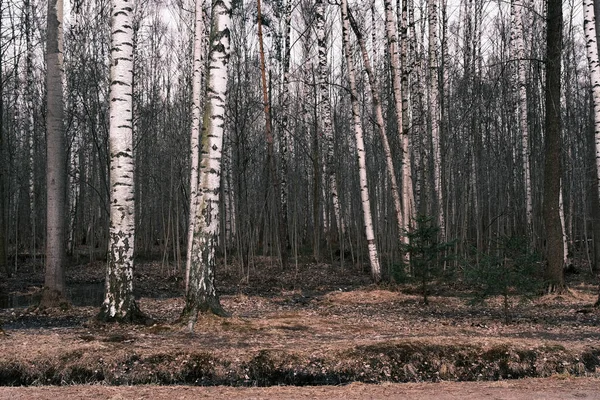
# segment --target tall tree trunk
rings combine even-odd
[[[257,0],[257,21],[260,59],[261,77],[263,97],[263,104],[265,119],[265,132],[267,144],[267,161],[270,175],[274,190],[276,194],[275,198],[280,197],[281,191],[276,169],[274,150],[274,143],[271,120],[269,93],[267,84],[264,45],[262,23],[261,0]],[[283,218],[280,201],[275,201],[274,205],[277,217],[278,228],[285,227],[285,222]],[[282,268],[286,270],[288,261],[287,252],[287,246],[281,244],[280,249]],[[286,238],[280,238],[280,242],[283,244]]]
[[[320,106],[323,135],[325,140],[326,150],[326,164],[327,182],[335,219],[336,225],[340,233],[340,244],[343,239],[345,232],[344,222],[342,220],[338,194],[338,188],[334,156],[334,140],[332,122],[331,104],[329,94],[329,73],[327,57],[327,47],[325,31],[325,9],[323,0],[316,0],[315,8],[316,16],[316,31],[318,47],[319,67]]]
[[[529,140],[527,96],[527,62],[525,58],[525,54],[523,34],[523,17],[522,13],[525,8],[523,4],[523,0],[513,0],[511,6],[511,15],[512,19],[511,28],[511,43],[516,64],[514,79],[516,91],[516,95],[518,99],[518,106],[516,110],[518,123],[521,135],[521,150],[523,178],[525,193],[525,205],[527,228],[527,236],[529,237],[530,243],[534,243],[533,237],[534,233],[533,226],[533,205],[530,162]]]
[[[348,18],[351,26],[357,38],[360,49],[362,54],[364,66],[367,73],[372,96],[374,112],[375,112],[375,123],[379,132],[383,146],[386,164],[386,168],[389,176],[395,214],[397,223],[399,244],[403,244],[403,238],[402,233],[405,226],[403,218],[401,201],[390,147],[386,132],[385,125],[381,103],[379,96],[379,87],[376,75],[371,65],[368,55],[364,39],[356,22],[349,8],[348,10]]]
[[[359,179],[365,231],[367,242],[372,279],[376,282],[381,281],[381,271],[374,233],[368,188],[368,182],[366,166],[366,151],[363,136],[363,132],[358,101],[358,93],[355,77],[356,73],[349,40],[349,20],[348,15],[347,0],[342,0],[341,5],[343,39],[343,45],[348,71],[348,78],[350,86],[353,123],[354,127],[359,171]]]
[[[288,151],[289,135],[288,118],[290,111],[290,74],[291,52],[291,27],[292,9],[291,0],[287,0],[284,12],[284,46],[283,65],[282,114],[280,150],[281,150],[280,165],[281,174],[280,179],[280,216],[279,231],[282,260],[284,267],[288,265],[288,253],[290,249],[290,245],[288,223],[288,187],[287,183],[288,175]]]
[[[75,251],[77,231],[77,213],[79,206],[80,185],[81,175],[80,155],[82,143],[81,129],[75,119],[73,122],[73,130],[74,136],[71,144],[71,148],[69,154],[69,165],[70,171],[68,177],[69,184],[68,217],[67,252],[68,250],[69,255],[73,255]]]
[[[596,14],[600,13],[600,6],[600,2],[592,0],[584,0],[583,4],[584,10],[584,30],[591,85],[592,97],[595,152],[594,151],[595,161],[595,174],[592,187],[596,190],[593,194],[592,206],[592,210],[594,233],[594,254],[593,267],[597,272],[600,267],[600,66],[598,36],[598,19]],[[600,290],[599,295],[596,305],[600,305]]]
[[[562,14],[562,2],[558,0],[548,0],[547,7],[547,46],[546,69],[546,95],[545,104],[546,112],[545,125],[546,129],[545,140],[544,189],[543,212],[546,236],[546,256],[547,262],[546,277],[548,281],[548,292],[564,292],[565,286],[563,268],[563,243],[562,230],[559,212],[560,183],[562,170],[561,165],[561,68],[562,34],[563,19]]]
[[[401,80],[402,108],[402,151],[403,155],[402,186],[403,210],[405,217],[405,222],[410,230],[412,222],[416,217],[416,206],[414,190],[414,180],[411,156],[414,150],[411,146],[411,140],[413,116],[410,115],[410,81],[414,68],[414,55],[410,55],[411,50],[408,25],[409,25],[409,7],[412,11],[414,7],[412,0],[404,0],[402,4],[400,22],[400,58]]]
[[[431,135],[433,151],[434,192],[436,196],[436,204],[437,220],[441,240],[444,241],[446,235],[444,206],[442,188],[442,170],[441,147],[439,124],[439,84],[437,55],[438,27],[437,0],[428,0],[429,44],[429,76],[430,80],[429,105],[428,107],[430,115]]]
[[[406,246],[408,243],[408,237],[403,233],[409,231],[411,221],[414,217],[413,212],[414,199],[412,197],[412,175],[410,159],[408,133],[404,130],[405,126],[404,120],[406,117],[404,114],[402,86],[401,78],[402,74],[399,51],[398,40],[397,23],[394,16],[392,0],[384,0],[385,15],[386,21],[386,35],[388,44],[394,99],[394,106],[396,118],[397,132],[402,144],[402,155],[403,159],[402,168],[402,210],[403,214],[402,219],[403,224],[401,233],[402,237],[401,240]]]
[[[30,0],[25,0],[24,4],[25,12],[24,24],[26,41],[26,77],[25,98],[27,113],[26,127],[28,155],[28,190],[31,233],[30,253],[35,261],[37,248],[37,215],[35,199],[35,173],[34,162],[35,158],[34,149],[34,87],[33,64],[34,57],[33,46],[33,26],[32,22],[33,12],[33,8]]]
[[[221,305],[215,286],[216,250],[218,242],[220,220],[219,211],[219,203],[221,163],[227,92],[229,54],[230,54],[231,0],[212,0],[212,14],[207,80],[207,96],[204,111],[202,141],[202,156],[200,168],[201,175],[197,205],[189,285],[186,295],[186,303],[181,316],[182,322],[186,322],[192,333],[200,311],[208,311],[222,316],[227,315]]]
[[[6,245],[6,234],[7,230],[6,219],[5,183],[6,172],[5,167],[6,163],[5,159],[4,140],[4,90],[3,53],[0,51],[0,269],[4,270],[9,277],[10,275],[10,269],[7,262]],[[2,27],[2,18],[0,18],[0,32]],[[2,0],[0,0],[0,9],[2,4]]]
[[[134,175],[133,140],[133,32],[132,25],[133,7],[130,0],[111,0],[111,13],[112,17],[110,102],[109,121],[109,153],[110,213],[108,255],[105,288],[105,297],[98,318],[105,321],[140,322],[144,318],[135,301],[133,290],[134,247],[135,223]]]
[[[203,15],[203,0],[195,0],[195,31],[194,35],[192,83],[192,120],[190,142],[190,188],[189,209],[185,280],[185,292],[189,287],[189,277],[191,265],[194,230],[194,226],[196,219],[197,202],[199,197],[197,197],[199,156],[201,120],[202,119],[201,108],[203,97],[202,90],[204,70],[204,49],[203,51],[205,25]]]
[[[63,89],[64,76],[63,67],[63,0],[52,0],[48,2],[46,55],[47,73],[46,83],[47,87],[47,114],[46,119],[47,134],[46,138],[47,146],[47,210],[46,233],[46,258],[44,290],[40,306],[45,307],[56,307],[65,302],[65,277],[64,273],[65,255],[65,235],[66,159],[65,133],[63,123],[64,110]]]

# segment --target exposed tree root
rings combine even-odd
[[[193,305],[186,304],[180,316],[175,323],[183,325],[187,325],[189,333],[193,334],[195,325],[198,318],[198,313],[211,314],[220,317],[226,318],[232,316],[221,305],[218,297],[206,299],[196,304],[191,304]]]

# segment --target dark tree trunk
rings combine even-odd
[[[51,0],[48,4],[48,10],[47,47],[46,52],[47,74],[46,82],[47,86],[47,135],[46,139],[47,153],[47,209],[46,232],[46,258],[44,290],[40,306],[45,307],[56,307],[64,303],[65,279],[64,273],[65,251],[65,214],[66,192],[66,159],[65,134],[63,124],[64,109],[63,92],[63,63],[62,0]]]
[[[4,187],[5,171],[4,167],[5,163],[4,154],[4,123],[3,119],[4,105],[3,81],[2,60],[2,53],[0,53],[0,130],[0,269],[4,269],[9,276],[10,274],[6,257],[6,247],[5,234],[6,230],[5,217],[5,202]],[[0,22],[0,28],[1,26],[1,20]]]
[[[547,48],[546,71],[546,96],[545,100],[546,116],[545,122],[546,127],[544,175],[544,190],[543,213],[546,235],[546,275],[549,291],[559,293],[565,290],[563,267],[563,252],[562,229],[559,211],[559,198],[561,187],[561,97],[561,66],[562,32],[563,21],[561,0],[548,0],[547,7]]]

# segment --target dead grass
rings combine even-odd
[[[385,289],[364,284],[362,276],[354,281],[334,268],[306,265],[303,274],[290,284],[291,273],[282,278],[267,266],[267,273],[278,278],[271,288],[262,285],[260,294],[255,288],[225,286],[222,304],[233,316],[229,318],[201,315],[192,336],[184,326],[174,324],[183,308],[181,297],[159,299],[147,297],[139,298],[139,307],[158,322],[151,327],[98,323],[93,318],[97,311],[96,307],[73,307],[66,311],[0,310],[8,335],[0,337],[0,385],[60,385],[80,383],[131,384],[276,385],[338,384],[352,382],[410,382],[456,380],[486,380],[561,375],[576,376],[597,376],[600,371],[600,334],[599,311],[590,307],[594,293],[578,287],[567,296],[547,296],[513,304],[514,324],[502,324],[501,298],[492,298],[484,304],[474,305],[464,296],[431,296],[429,306],[422,305],[419,296],[405,293],[393,287]],[[149,283],[160,278],[151,270],[145,272]],[[328,286],[322,285],[330,275],[333,279]],[[175,280],[169,291],[177,292]]]

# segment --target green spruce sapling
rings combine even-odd
[[[466,281],[475,286],[474,294],[476,299],[481,301],[490,296],[503,296],[503,311],[505,322],[509,324],[511,320],[510,313],[511,303],[510,299],[514,296],[524,298],[534,295],[540,288],[542,284],[541,278],[541,268],[540,257],[528,248],[526,239],[518,236],[506,236],[498,239],[495,248],[488,253],[480,255],[479,262],[468,264],[465,269]]]
[[[404,250],[410,257],[410,264],[413,275],[420,284],[424,303],[428,305],[428,285],[432,279],[439,277],[443,270],[442,266],[446,260],[445,255],[447,249],[452,246],[453,242],[439,242],[439,227],[433,222],[433,218],[422,215],[418,215],[415,221],[415,227],[406,233],[409,239],[409,244],[404,246]]]

